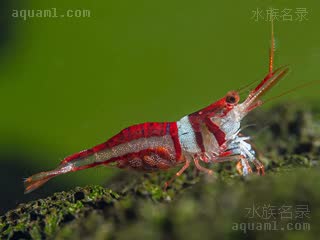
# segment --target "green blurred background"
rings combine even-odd
[[[51,194],[55,191],[69,189],[75,186],[104,182],[119,171],[105,168],[91,169],[59,177],[34,193],[24,196],[22,182],[23,178],[40,171],[54,168],[67,155],[103,142],[126,126],[147,121],[174,121],[185,115],[205,106],[223,96],[228,90],[235,89],[255,80],[259,80],[267,73],[270,36],[270,22],[261,19],[254,21],[253,12],[258,8],[265,14],[267,8],[290,9],[294,19],[296,8],[306,8],[308,20],[275,21],[276,47],[275,65],[290,64],[292,72],[269,96],[274,96],[306,81],[319,80],[320,44],[320,1],[199,1],[181,0],[143,1],[117,0],[101,1],[78,0],[60,1],[22,1],[2,0],[0,14],[0,90],[1,111],[0,126],[0,214],[19,203]],[[56,8],[59,14],[71,9],[88,9],[91,13],[91,18],[30,18],[26,20],[11,17],[13,9],[45,9]],[[302,101],[319,99],[319,84],[302,89],[275,101],[297,99]]]

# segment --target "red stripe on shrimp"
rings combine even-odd
[[[205,147],[203,141],[203,139],[201,131],[201,127],[199,121],[199,119],[193,116],[189,116],[189,120],[193,129],[195,136],[197,144],[201,151],[201,152],[205,152]]]
[[[206,125],[208,129],[215,137],[219,145],[220,146],[224,144],[226,140],[225,137],[225,133],[218,127],[220,126],[218,126],[209,119],[206,120]]]
[[[170,124],[170,129],[169,129],[172,140],[173,141],[176,154],[176,158],[177,160],[181,160],[182,154],[182,150],[179,139],[178,132],[177,123],[175,122],[171,123]]]

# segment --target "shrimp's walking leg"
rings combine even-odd
[[[241,158],[238,162],[236,166],[236,168],[239,174],[242,175],[246,175],[250,173],[252,173],[252,169],[250,165],[249,164],[248,160],[242,157]]]
[[[166,182],[164,186],[164,190],[166,190],[167,187],[172,183],[175,178],[180,176],[190,165],[190,160],[186,159],[186,161],[184,165],[170,180]]]
[[[238,160],[237,168],[238,172],[242,175],[242,172],[243,166],[241,163],[241,161],[245,160],[246,162],[247,163],[243,165],[246,167],[246,171],[251,172],[252,172],[251,168],[247,160],[242,157],[244,156],[238,155],[225,154],[224,156],[213,156],[209,154],[209,158],[208,155],[204,154],[194,158],[194,162],[198,170],[205,172],[210,175],[214,174],[213,173],[213,171],[209,169],[205,168],[200,165],[199,160],[201,160],[208,163],[209,162],[219,163],[223,162],[232,161]]]
[[[264,166],[259,160],[255,159],[254,161],[253,159],[253,162],[256,168],[259,175],[265,175]]]
[[[212,175],[213,173],[214,172],[210,169],[208,169],[206,168],[201,166],[199,162],[199,160],[196,156],[196,158],[194,158],[194,162],[197,169],[200,171],[206,172],[207,174]]]
[[[243,175],[243,170],[242,172],[243,167],[241,161],[237,161],[239,162],[236,164],[237,173],[238,171],[239,175]]]

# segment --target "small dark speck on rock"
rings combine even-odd
[[[9,215],[10,220],[15,221],[13,220],[17,220],[19,217],[19,215],[17,213],[13,212]]]
[[[318,147],[316,153],[320,155],[320,147]]]
[[[6,224],[6,226],[5,224],[3,228],[2,231],[6,231],[9,227],[9,224]]]
[[[76,201],[81,200],[85,198],[85,194],[84,193],[79,191],[80,192],[76,192],[74,195],[75,202]]]
[[[136,212],[131,208],[129,210],[128,208],[125,212],[125,214],[127,218],[128,219],[133,221],[134,220],[137,218]]]
[[[39,227],[42,229],[44,229],[45,225],[46,225],[44,221],[39,221]]]
[[[61,222],[62,223],[66,223],[70,222],[75,219],[75,216],[71,214],[67,214],[67,216],[66,214]]]
[[[31,237],[29,233],[27,232],[17,231],[16,233],[15,231],[11,238],[12,239],[31,239]]]
[[[103,201],[98,201],[96,204],[96,208],[99,209],[103,209],[108,205],[105,201],[101,200]]]
[[[273,135],[277,137],[278,135],[279,137],[281,133],[281,129],[279,125],[275,124],[271,124],[270,129],[273,134]]]
[[[287,154],[288,151],[287,148],[280,146],[278,148],[278,153],[279,155],[283,155]]]
[[[311,142],[306,142],[308,143],[302,143],[298,145],[295,149],[295,153],[298,154],[304,153],[312,151],[312,148],[313,146]]]
[[[37,215],[34,211],[29,214],[30,216],[30,220],[33,221],[37,219],[38,215],[38,213]]]
[[[0,217],[0,221],[2,222],[6,221],[6,216],[4,215]]]

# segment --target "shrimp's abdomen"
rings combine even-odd
[[[63,160],[56,169],[36,174],[28,178],[24,181],[25,185],[25,193],[29,193],[42,185],[52,178],[62,174],[85,169],[100,165],[105,165],[114,164],[120,168],[129,168],[137,170],[148,171],[167,169],[183,161],[176,122],[168,123],[145,123],[132,126],[125,129],[104,143],[83,151],[70,155]]]
[[[72,163],[77,167],[82,169],[84,166],[102,164],[107,164],[114,163],[121,168],[132,168],[138,170],[146,170],[165,169],[171,167],[178,161],[182,159],[181,152],[181,148],[179,140],[177,126],[176,122],[169,122],[165,123],[145,123],[132,126],[123,130],[107,141],[90,149],[74,154],[65,158],[61,163],[62,164]]]

